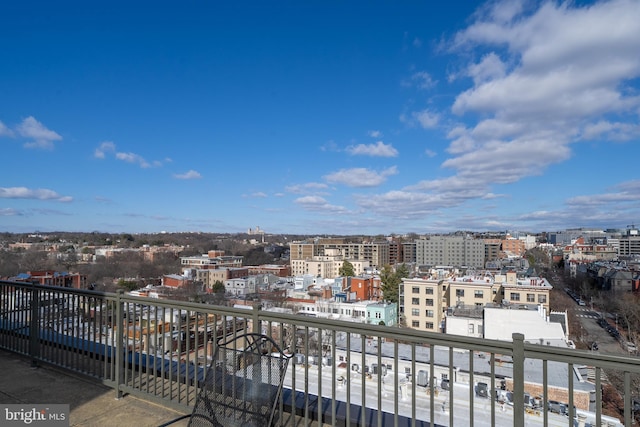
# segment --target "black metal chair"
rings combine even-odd
[[[210,366],[200,387],[192,413],[173,420],[159,427],[164,427],[189,417],[189,426],[250,427],[269,427],[277,425],[278,417],[277,411],[285,374],[291,356],[286,354],[272,338],[259,333],[246,333],[219,344]]]

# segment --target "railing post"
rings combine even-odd
[[[123,395],[121,388],[124,383],[124,356],[125,352],[124,341],[124,303],[122,297],[124,292],[121,288],[117,293],[116,298],[116,337],[114,353],[115,353],[115,367],[116,399],[120,399]]]
[[[34,283],[31,290],[30,311],[29,334],[29,353],[32,359],[31,362],[32,367],[36,367],[38,365],[37,361],[40,356],[39,339],[40,317],[40,297],[39,289],[36,288],[36,284]]]
[[[524,426],[524,362],[525,358],[524,353],[524,335],[520,333],[512,333],[513,349],[513,414],[513,423],[514,427],[519,427]]]
[[[259,312],[261,308],[259,302],[254,302],[252,312],[252,332],[255,333],[262,333],[259,315]]]

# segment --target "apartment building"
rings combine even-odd
[[[520,257],[524,255],[526,251],[525,244],[524,240],[517,239],[507,236],[507,238],[501,240],[501,250],[508,256],[516,256]]]
[[[549,310],[549,294],[552,287],[546,279],[538,277],[534,277],[518,279],[515,272],[509,272],[506,276],[506,280],[502,284],[503,304],[523,304],[530,305],[535,304],[540,305],[545,309],[548,314]]]
[[[319,239],[314,242],[292,242],[290,245],[290,260],[292,267],[292,274],[297,274],[294,265],[294,261],[302,261],[329,256],[339,256],[353,263],[352,260],[360,262],[367,261],[369,266],[375,268],[380,268],[390,263],[390,250],[388,241],[370,242],[349,242],[345,239],[337,238],[332,239]]]
[[[501,258],[501,239],[484,239],[485,249],[485,263],[497,260],[497,259]]]
[[[313,258],[317,255],[316,249],[316,244],[311,242],[291,242],[289,246],[290,250],[290,260],[305,260]]]
[[[396,240],[389,241],[389,261],[390,265],[394,265],[403,263],[404,261],[403,251],[404,247],[403,243]]]
[[[444,315],[444,310],[447,305],[445,294],[447,286],[444,280],[415,278],[413,279],[403,279],[401,287],[401,316],[403,316],[406,326],[419,330],[434,332],[441,332],[442,330]]]
[[[500,302],[502,298],[501,289],[501,283],[496,283],[493,277],[467,277],[457,278],[455,277],[447,282],[445,297],[448,306],[460,306],[481,308],[488,304]]]
[[[403,259],[402,257],[403,262],[408,264],[412,263],[416,263],[416,242],[414,241],[412,242],[406,242],[402,243],[403,251]]]
[[[627,230],[627,235],[620,238],[619,243],[618,255],[621,256],[628,257],[626,256],[640,255],[640,237],[639,233],[637,229],[633,228],[634,229]]]
[[[541,306],[548,314],[549,310],[549,294],[552,287],[544,278],[534,277],[518,278],[516,272],[508,272],[504,274],[477,276],[461,276],[451,275],[446,278],[421,278],[403,279],[400,289],[400,314],[404,319],[406,326],[416,329],[437,332],[442,332],[444,328],[444,320],[448,313],[457,308],[480,310],[487,306],[530,305]]]
[[[347,259],[345,259],[338,255],[332,256],[315,256],[310,259],[290,260],[291,272],[292,276],[298,276],[309,275],[331,279],[335,278],[340,276],[340,270]],[[370,268],[369,261],[348,259],[353,266],[355,275],[360,275]]]
[[[187,268],[209,268],[232,267],[242,267],[243,263],[243,256],[232,256],[216,255],[221,251],[212,251],[209,253],[198,256],[182,257],[180,258],[182,267]]]
[[[485,245],[483,240],[474,238],[466,235],[445,235],[441,236],[430,236],[426,238],[416,240],[416,263],[420,265],[446,265],[457,266],[484,267],[485,257]]]

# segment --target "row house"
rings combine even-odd
[[[294,312],[307,316],[348,321],[371,324],[393,326],[397,324],[397,305],[393,303],[383,303],[372,301],[359,301],[351,302],[337,301],[329,299],[313,300],[307,300],[299,299],[291,302]]]
[[[248,295],[257,293],[257,276],[250,276],[242,278],[236,278],[227,280],[224,282],[225,288],[225,292],[227,295],[231,295],[239,297],[245,297]]]
[[[26,273],[22,273],[11,279],[20,282],[33,283],[43,285],[64,287],[78,289],[87,289],[87,276],[79,273],[63,272],[59,272],[51,270],[43,270],[41,271],[29,271]]]
[[[350,293],[355,296],[355,300],[372,300],[379,301],[383,299],[381,287],[381,280],[379,276],[367,275],[361,275],[346,278],[346,288],[342,289]]]
[[[194,269],[193,279],[200,282],[203,284],[205,290],[210,291],[216,282],[224,283],[227,280],[245,277],[249,275],[249,269],[245,267],[239,268],[234,268],[225,267],[213,269],[206,268]]]
[[[628,267],[626,263],[612,262],[595,262],[588,265],[584,273],[595,281],[599,289],[617,292],[640,291],[640,272],[632,270]]]
[[[272,274],[282,278],[291,276],[291,269],[290,265],[281,265],[269,264],[271,265],[248,266],[250,276],[251,275],[268,274]]]

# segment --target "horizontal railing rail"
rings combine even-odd
[[[418,331],[412,329],[308,317],[265,308],[257,302],[249,309],[129,296],[122,293],[108,293],[3,281],[0,285],[0,347],[30,357],[34,363],[48,363],[90,376],[114,388],[118,398],[127,393],[147,398],[178,409],[190,410],[208,367],[215,365],[217,342],[222,338],[249,331],[267,334],[293,357],[286,375],[279,410],[305,420],[305,424],[358,426],[407,425],[487,426],[491,425],[590,426],[630,425],[634,422],[640,363],[638,358],[597,353],[525,342],[523,334],[514,334],[511,342]]]

